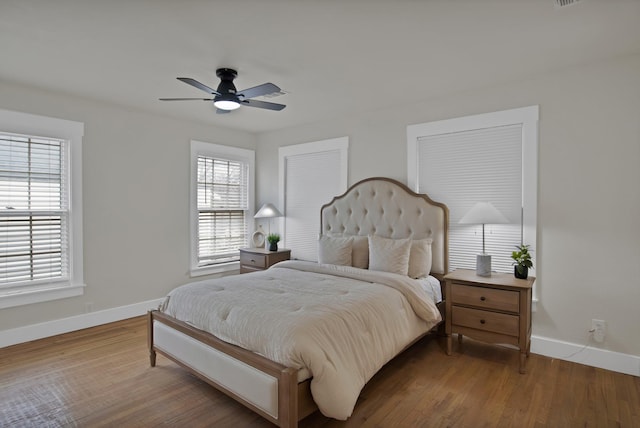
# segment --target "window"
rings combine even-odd
[[[292,250],[292,258],[317,261],[317,241],[320,228],[320,208],[334,197],[347,191],[348,151],[348,137],[282,147],[279,149],[280,165],[280,205],[284,210],[284,246]]]
[[[81,295],[83,291],[82,245],[81,158],[81,142],[84,126],[80,123],[22,113],[0,110],[0,307],[8,307]]]
[[[64,141],[0,133],[0,205],[2,212],[0,219],[0,229],[4,238],[0,242],[0,286],[33,282],[68,279],[68,235],[63,231],[68,230],[68,206],[67,201],[68,185],[65,179],[65,145]]]
[[[517,245],[523,242],[536,250],[537,135],[538,106],[524,108],[408,126],[408,184],[417,191],[429,194],[433,199],[447,204],[450,211],[449,245],[450,251],[450,269],[462,268],[475,269],[475,255],[482,251],[481,225],[458,224],[460,220],[476,202],[491,202],[509,220],[509,224],[486,226],[486,252],[492,255],[492,270],[513,273],[510,255]]]
[[[192,275],[200,275],[237,269],[239,265],[239,249],[248,245],[248,238],[252,232],[253,192],[253,172],[255,155],[253,151],[244,149],[192,141],[192,260],[191,271]]]

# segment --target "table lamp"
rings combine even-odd
[[[269,219],[269,223],[268,227],[270,236],[270,229],[271,219],[283,216],[281,212],[271,203],[265,203],[258,211],[253,217],[257,219],[261,218],[265,218]]]
[[[460,219],[459,224],[482,224],[482,254],[478,254],[476,257],[476,274],[479,276],[487,277],[491,276],[491,255],[485,253],[485,224],[503,224],[509,222],[506,217],[502,214],[489,202],[478,202]]]

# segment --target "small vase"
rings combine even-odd
[[[278,249],[278,243],[276,242],[270,242],[269,245],[269,251],[277,251]]]
[[[528,268],[527,266],[523,266],[515,265],[514,268],[514,275],[516,278],[523,279],[527,279],[528,275]]]

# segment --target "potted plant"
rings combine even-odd
[[[516,278],[525,279],[528,277],[528,269],[533,268],[533,264],[531,259],[531,255],[529,252],[529,245],[522,244],[522,245],[516,245],[517,251],[513,251],[511,257],[515,261],[513,262],[514,268],[514,275]]]
[[[269,251],[275,251],[279,250],[277,245],[280,240],[280,235],[276,233],[271,233],[267,236],[267,240],[269,243]]]

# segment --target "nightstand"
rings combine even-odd
[[[277,251],[270,251],[263,248],[246,248],[244,249],[240,249],[240,274],[245,273],[264,270],[278,262],[290,259],[291,250],[287,249],[280,249]]]
[[[490,277],[477,276],[475,271],[459,269],[444,276],[446,301],[446,315],[445,330],[447,338],[447,355],[451,355],[452,345],[452,333],[458,333],[458,342],[462,343],[463,334],[485,342],[512,345],[517,347],[520,352],[519,373],[525,373],[525,363],[530,351],[532,288],[535,278],[517,279],[512,274],[492,273]]]

